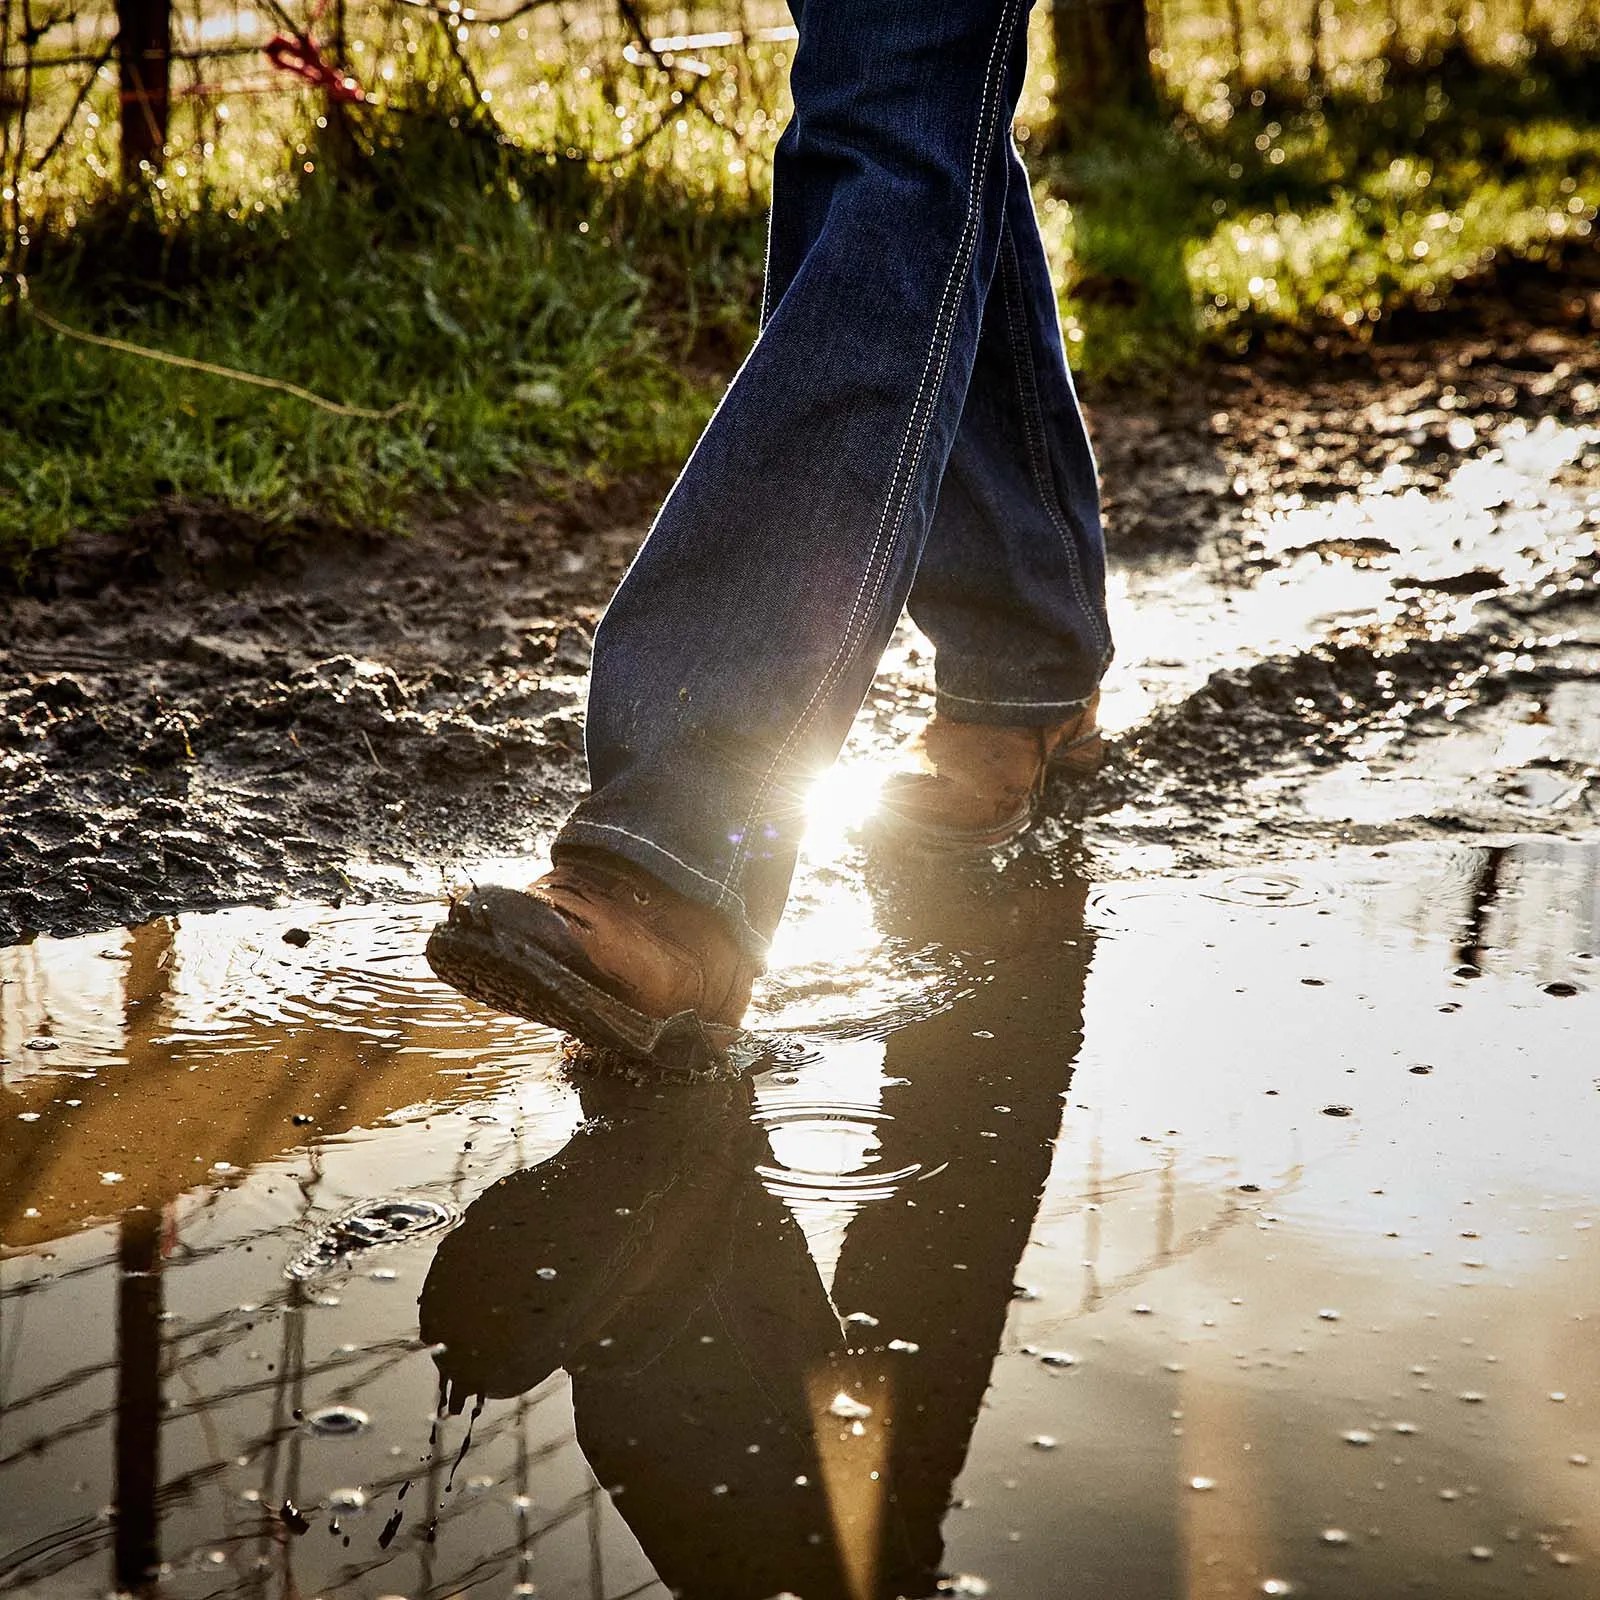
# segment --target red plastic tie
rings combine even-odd
[[[274,67],[299,77],[308,83],[325,91],[333,101],[345,103],[360,103],[368,99],[356,80],[328,63],[315,41],[306,33],[289,34],[280,32],[267,42],[263,50]]]

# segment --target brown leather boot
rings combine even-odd
[[[1081,779],[1096,771],[1104,759],[1103,741],[1097,725],[1098,691],[1078,713],[1064,722],[1042,727],[1012,727],[961,721],[936,713],[905,749],[902,768],[889,776],[881,795],[881,827],[894,839],[942,848],[994,847],[1024,830],[1032,822],[1051,766]]]
[[[435,929],[426,948],[428,963],[441,979],[481,1002],[561,1029],[590,1045],[649,1061],[658,1067],[692,1077],[715,1075],[725,1068],[727,1047],[736,1039],[759,964],[740,947],[721,918],[618,857],[587,851],[567,854],[525,891],[496,886],[478,887],[452,901],[447,920]]]

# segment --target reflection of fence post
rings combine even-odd
[[[1146,111],[1154,109],[1157,99],[1150,58],[1149,28],[1146,0],[1052,0],[1051,19],[1057,78],[1056,105],[1057,139],[1064,142],[1116,109]]]
[[[120,135],[122,176],[126,184],[138,183],[146,166],[159,169],[163,160],[169,118],[171,0],[117,0],[119,79],[121,99]]]
[[[120,1222],[117,1333],[118,1353],[115,1440],[114,1566],[115,1590],[125,1593],[145,1593],[160,1561],[158,1503],[161,1414],[161,1317],[163,1306],[160,1247],[162,1213],[155,1208],[126,1212]]]

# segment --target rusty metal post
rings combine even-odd
[[[117,0],[119,79],[121,102],[120,132],[122,177],[126,185],[139,185],[147,168],[158,171],[163,162],[169,122],[171,46],[171,0]]]

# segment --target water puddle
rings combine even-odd
[[[1336,850],[1316,860],[1090,885],[1024,857],[998,876],[900,884],[811,876],[755,1021],[790,1042],[782,1062],[748,1083],[662,1091],[569,1073],[555,1035],[475,1009],[432,981],[417,956],[430,907],[217,912],[0,953],[0,1591],[36,1594],[652,1597],[1114,1596],[1587,1595],[1600,1559],[1600,840],[1505,833],[1485,841]]]

